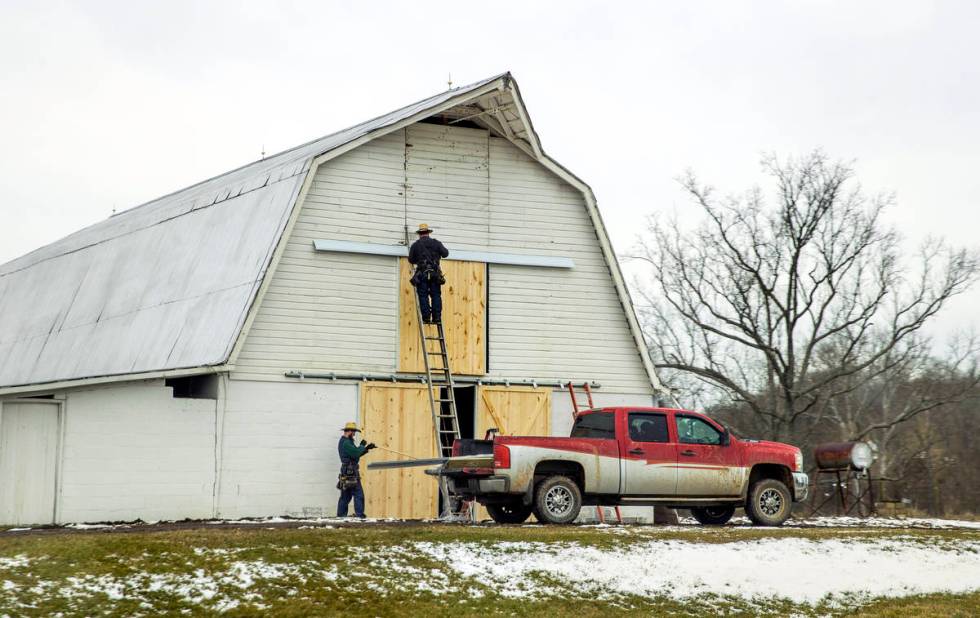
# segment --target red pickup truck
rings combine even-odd
[[[735,438],[723,425],[693,411],[657,408],[619,407],[590,410],[577,415],[569,437],[494,436],[489,440],[458,440],[454,445],[454,456],[441,468],[456,496],[484,504],[494,521],[505,523],[523,523],[533,512],[539,521],[560,524],[575,521],[583,505],[656,505],[690,509],[701,524],[725,524],[740,506],[756,525],[779,526],[789,517],[793,502],[807,499],[808,477],[802,470],[802,451],[788,444]]]

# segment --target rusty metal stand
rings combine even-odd
[[[869,473],[850,469],[818,469],[813,472],[813,489],[810,502],[810,516],[817,515],[830,501],[836,501],[836,510],[839,515],[848,516],[856,509],[859,517],[863,517],[875,514],[876,510],[873,486],[873,479]],[[821,484],[821,477],[832,475],[833,490],[823,500],[820,504],[816,504]],[[851,492],[852,483],[857,484],[857,491]],[[862,507],[867,507],[867,514],[862,512]]]

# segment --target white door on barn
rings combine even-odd
[[[54,523],[55,515],[58,439],[59,435],[59,404],[51,402],[7,403],[0,408],[0,524],[10,524],[14,525]]]

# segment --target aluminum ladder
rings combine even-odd
[[[427,325],[422,322],[422,316],[416,291],[416,300],[421,349],[425,367],[430,405],[440,457],[452,457],[453,442],[460,437],[458,417],[454,390],[455,385],[451,371],[446,344],[444,329],[442,322]],[[431,326],[435,326],[436,336],[429,336],[426,332]],[[430,359],[434,357],[439,357],[440,366],[434,367]],[[431,350],[430,342],[437,342],[438,350]],[[434,394],[433,389],[438,389]]]
[[[437,446],[441,457],[451,457],[454,441],[461,438],[454,390],[455,384],[451,371],[443,324],[441,320],[433,324],[424,324],[417,288],[414,292],[416,299],[417,319],[419,327],[421,351],[426,372],[426,383]],[[440,517],[446,521],[466,518],[460,511],[464,506],[462,502],[450,494],[447,478],[439,476],[439,485],[443,506]],[[441,365],[435,368],[430,360],[434,357],[439,357]],[[436,336],[431,336],[426,333],[430,326],[435,326]],[[438,350],[430,350],[432,341],[437,342]]]

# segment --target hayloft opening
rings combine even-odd
[[[216,400],[218,391],[218,376],[214,374],[199,375],[173,378],[169,378],[165,380],[165,386],[172,388],[172,394],[173,398],[201,399],[209,399]]]

